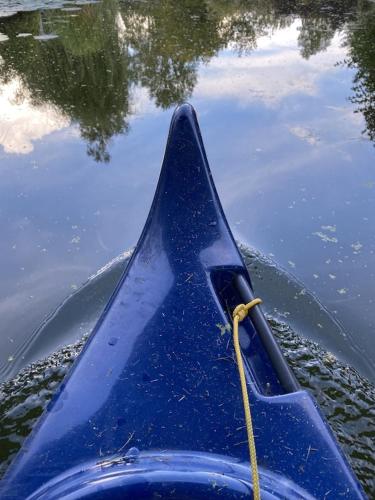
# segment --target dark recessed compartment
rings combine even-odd
[[[259,393],[265,396],[273,396],[298,391],[299,386],[273,335],[272,331],[259,305],[253,308],[239,326],[239,336],[245,364],[251,381]],[[247,278],[235,269],[216,269],[211,272],[211,280],[214,288],[227,317],[227,321],[232,325],[232,312],[238,304],[247,303],[256,297]]]

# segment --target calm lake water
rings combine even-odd
[[[265,300],[265,308],[274,321],[298,332],[301,346],[312,341],[314,356],[324,364],[324,352],[340,365],[330,367],[349,397],[331,403],[349,412],[336,428],[343,445],[371,422],[374,398],[357,413],[357,426],[351,430],[349,400],[356,401],[358,386],[367,395],[374,394],[375,370],[375,149],[375,2],[346,0],[289,2],[271,1],[121,1],[83,2],[0,0],[0,254],[0,381],[7,380],[1,417],[13,431],[1,431],[8,451],[0,457],[6,462],[15,450],[32,426],[36,415],[21,414],[23,428],[15,416],[5,415],[19,402],[8,399],[19,390],[20,379],[13,379],[20,369],[47,356],[60,368],[66,362],[61,346],[79,341],[91,328],[118,278],[118,270],[127,259],[122,254],[134,247],[145,222],[157,181],[173,108],[187,99],[197,111],[210,165],[229,224],[245,255],[251,254],[268,278],[264,282],[261,274],[255,281]],[[373,492],[374,454],[368,440],[355,467],[368,491]],[[103,267],[98,285],[79,288]],[[346,369],[358,377],[358,385],[349,384],[340,371]],[[312,382],[308,369],[300,378],[329,390],[321,380]],[[39,394],[40,388],[36,382],[22,397]],[[366,433],[366,440],[374,439],[374,427]],[[37,415],[45,403],[37,400]]]

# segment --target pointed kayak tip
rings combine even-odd
[[[185,119],[192,120],[196,126],[197,124],[198,126],[197,116],[196,112],[194,108],[191,104],[187,102],[183,102],[176,107],[173,114],[171,125],[171,126],[175,125],[173,124],[180,119]]]
[[[153,207],[151,211],[151,219],[155,218],[155,212],[159,213],[163,222],[163,227],[176,224],[181,228],[173,238],[182,238],[182,227],[184,227],[185,237],[195,231],[195,238],[202,233],[201,228],[205,226],[210,222],[217,224],[219,219],[225,221],[225,217],[216,191],[210,170],[195,110],[192,105],[185,103],[178,106],[173,113],[157,190],[155,195]],[[191,221],[192,217],[196,222],[195,226],[190,223],[186,227],[186,221]]]
[[[208,166],[207,159],[198,121],[196,112],[193,106],[188,103],[182,103],[175,109],[171,120],[164,161],[172,154],[177,160],[177,158],[186,160],[189,155],[189,152],[201,157],[200,160]]]

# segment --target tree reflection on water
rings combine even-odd
[[[301,56],[307,59],[318,52],[326,50],[335,34],[341,31],[345,37],[348,53],[347,66],[357,69],[351,99],[365,118],[367,136],[375,140],[375,121],[374,96],[375,88],[374,63],[375,57],[373,40],[375,35],[374,4],[347,0],[278,2],[273,0],[251,2],[222,0],[147,1],[141,2],[109,0],[101,3],[83,5],[79,11],[49,10],[19,13],[0,22],[0,31],[10,38],[0,45],[0,81],[4,84],[18,77],[22,83],[21,89],[30,96],[34,105],[48,104],[56,107],[74,123],[78,124],[82,138],[87,142],[87,153],[99,162],[109,162],[108,144],[113,136],[128,133],[128,119],[132,112],[132,88],[143,86],[158,107],[167,108],[189,98],[197,82],[198,67],[208,62],[221,50],[229,47],[239,53],[250,52],[256,48],[259,37],[289,26],[297,19],[301,20],[298,41]],[[58,36],[45,42],[30,37],[16,37],[20,33],[30,33],[43,37],[51,33]]]

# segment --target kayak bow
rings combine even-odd
[[[84,349],[5,476],[0,498],[58,499],[189,498],[251,498],[253,490],[248,459],[248,447],[239,379],[233,351],[231,318],[234,306],[254,300],[250,279],[227,224],[211,176],[194,110],[185,103],[174,112],[159,183],[147,222],[129,265]],[[262,499],[366,498],[326,423],[309,393],[300,389],[275,340],[258,304],[238,326],[255,434]]]

